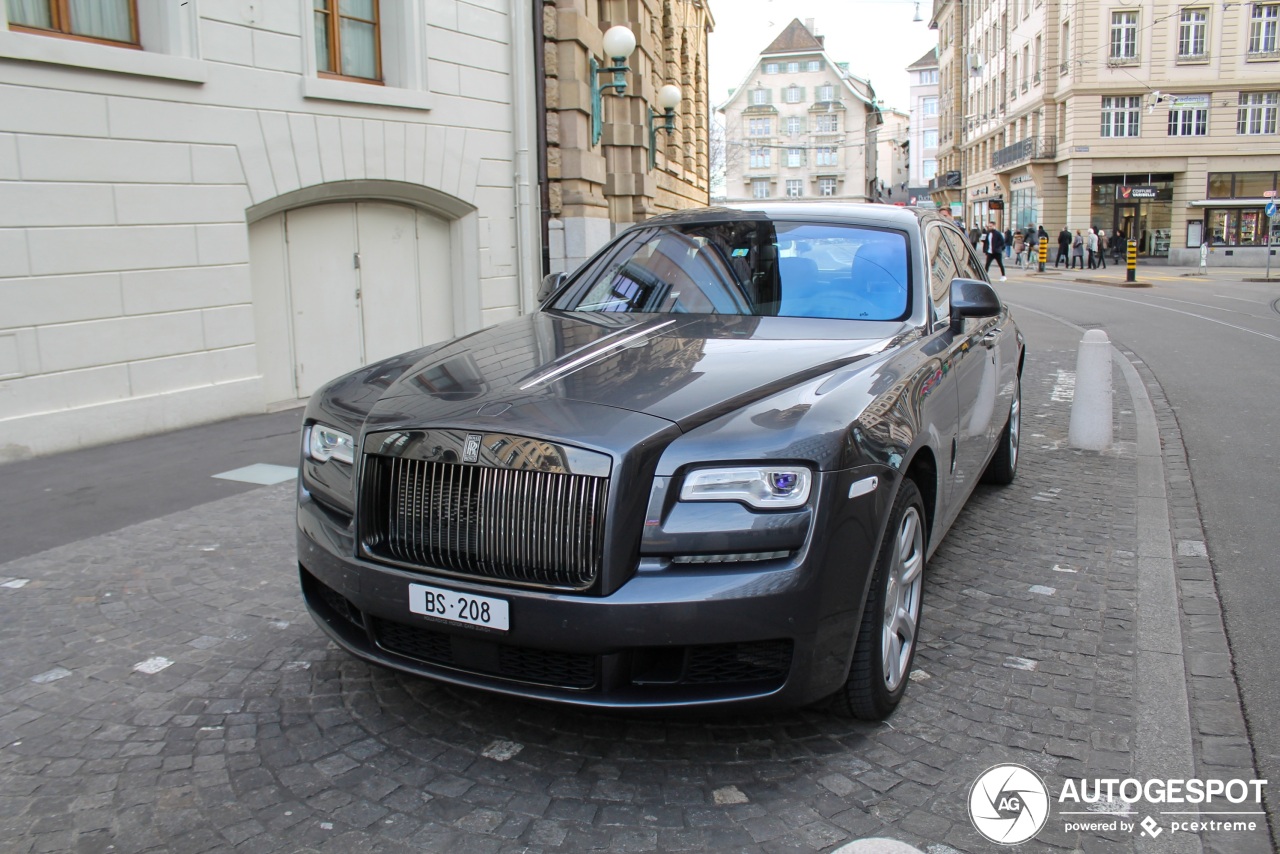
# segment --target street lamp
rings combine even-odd
[[[636,48],[636,36],[627,26],[617,25],[605,32],[602,42],[605,53],[613,62],[612,66],[602,68],[593,56],[590,60],[590,78],[592,105],[592,145],[598,144],[602,133],[602,91],[607,88],[614,88],[617,95],[624,95],[627,86],[625,74],[629,69],[625,61]],[[605,83],[598,79],[600,74],[612,72],[613,82]]]
[[[656,113],[650,108],[648,112],[649,134],[649,167],[652,171],[656,167],[656,154],[657,130],[663,130],[669,135],[675,130],[675,111],[682,99],[682,92],[679,86],[672,84],[668,84],[661,87],[656,98],[657,104],[663,113]],[[660,121],[664,122],[660,128],[656,123]]]

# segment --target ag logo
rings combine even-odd
[[[1049,812],[1049,798],[1046,786],[1036,773],[1020,765],[1003,764],[992,767],[978,777],[971,789],[969,799],[969,813],[975,828],[985,837],[994,843],[1010,845],[1022,843],[1036,836],[1046,823]]]
[[[463,462],[468,463],[474,463],[478,461],[480,453],[482,436],[479,434],[468,434],[465,441],[463,456]]]

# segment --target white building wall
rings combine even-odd
[[[525,123],[534,119],[527,86],[514,80],[513,51],[527,56],[528,12],[517,0],[489,0],[479,5],[451,0],[382,0],[385,87],[316,77],[310,0],[249,3],[211,0],[141,6],[143,51],[10,31],[0,9],[0,461],[135,436],[265,409],[257,355],[248,248],[248,211],[270,209],[272,200],[300,190],[305,201],[323,200],[328,187],[356,187],[375,194],[406,185],[406,196],[448,197],[455,228],[453,292],[465,302],[460,333],[518,315],[536,286],[538,256]]]

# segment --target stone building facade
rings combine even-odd
[[[708,204],[710,191],[707,38],[715,23],[706,0],[541,0],[540,33],[545,125],[542,133],[546,166],[543,183],[544,266],[549,273],[574,269],[621,228],[659,213]],[[627,87],[623,96],[606,89],[601,99],[602,115],[600,140],[592,139],[591,61],[602,67],[613,64],[602,48],[603,33],[615,25],[625,25],[633,31],[638,45],[628,60]],[[669,83],[680,87],[682,94],[672,133],[658,131],[651,165],[649,130],[659,88]]]
[[[933,9],[943,57],[951,50],[951,81],[960,84],[954,97],[943,101],[943,128],[953,131],[950,147],[944,139],[943,168],[962,174],[964,219],[1018,227],[1044,223],[1049,232],[1097,227],[1135,240],[1140,254],[1186,264],[1198,264],[1201,244],[1207,244],[1217,265],[1264,264],[1270,225],[1264,211],[1268,194],[1280,191],[1280,3],[1189,4],[1166,1],[1127,5],[1084,4],[1055,0],[986,0],[979,2],[938,1]],[[948,195],[948,188],[935,187],[935,197]]]
[[[533,21],[543,8],[529,0],[372,0],[337,7],[333,2],[101,2],[90,5],[0,4],[0,362],[0,460],[96,444],[297,403],[327,379],[381,357],[481,328],[531,309],[540,276]],[[71,11],[71,21],[49,16],[50,9]]]
[[[747,77],[718,109],[724,116],[726,147],[726,200],[829,198],[848,201],[877,201],[877,145],[883,117],[870,83],[850,72],[847,63],[837,63],[826,53],[823,37],[814,33],[814,22],[795,19],[762,52]]]

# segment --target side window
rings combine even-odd
[[[972,248],[962,234],[950,228],[942,228],[943,232],[948,243],[953,251],[956,260],[958,277],[972,279],[980,281],[988,281],[987,277]]]
[[[373,81],[381,81],[381,65],[378,8],[377,0],[316,0],[314,12],[317,69],[322,73]]]
[[[926,249],[928,254],[930,295],[933,311],[934,321],[950,318],[950,303],[949,298],[951,281],[958,276],[956,264],[953,256],[946,244],[943,227],[931,224],[926,233]]]
[[[8,0],[7,6],[9,26],[13,29],[57,35],[81,40],[122,44],[135,46],[139,43],[137,13],[135,0],[99,0],[93,3],[71,2],[64,0]]]

